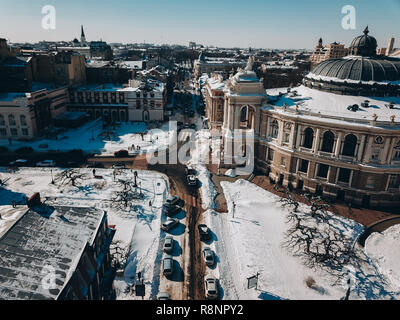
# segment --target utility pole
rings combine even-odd
[[[233,209],[232,216],[234,219],[234,215],[236,207],[236,203],[234,201],[233,203]]]

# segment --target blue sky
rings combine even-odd
[[[195,41],[202,44],[231,47],[282,48],[313,48],[320,36],[327,42],[337,41],[349,45],[352,39],[361,33],[368,23],[372,35],[377,38],[379,46],[385,47],[389,37],[395,37],[398,42],[394,44],[400,47],[400,0],[297,0],[200,0],[196,1],[188,0],[79,0],[0,0],[0,37],[6,37],[13,42],[49,40],[70,40],[80,36],[80,25],[84,24],[87,40],[91,41],[102,39],[108,42],[121,42],[174,43],[187,45],[189,41]],[[55,31],[41,29],[42,7],[48,4],[54,5],[57,15]],[[341,25],[343,16],[341,10],[344,5],[353,5],[356,9],[356,30],[344,30]]]

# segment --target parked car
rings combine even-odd
[[[129,152],[126,150],[120,150],[115,152],[114,151],[114,156],[119,158],[123,157],[127,157],[129,156]]]
[[[169,218],[164,222],[162,223],[161,228],[162,230],[167,231],[168,231],[175,227],[179,224],[179,220],[175,218]]]
[[[209,228],[204,224],[199,224],[198,227],[200,238],[201,241],[207,241],[211,239],[211,236]]]
[[[125,164],[120,162],[116,163],[115,162],[112,166],[113,169],[125,169]]]
[[[212,276],[208,276],[205,280],[205,294],[207,299],[218,299],[218,287],[217,280],[216,278]]]
[[[203,250],[203,255],[205,262],[207,266],[213,266],[215,262],[215,257],[214,253],[209,247],[205,247]]]
[[[44,160],[35,164],[37,165],[35,166],[40,167],[55,167],[56,165],[55,161],[53,160]]]
[[[172,216],[176,215],[177,214],[182,211],[182,207],[175,205],[171,205],[173,206],[166,207],[165,210],[165,215],[169,217]]]
[[[174,242],[173,237],[169,236],[165,238],[164,242],[163,251],[167,253],[172,253],[173,249],[173,244]]]
[[[162,262],[162,266],[163,274],[168,277],[172,275],[174,270],[173,265],[174,263],[173,258],[171,255],[167,255],[163,258]]]
[[[166,201],[164,205],[167,207],[171,206],[176,205],[183,207],[184,203],[184,200],[183,200],[179,197],[175,195],[176,196],[171,196],[166,199]]]
[[[197,178],[193,175],[188,175],[187,178],[187,184],[190,186],[197,186]]]
[[[160,292],[157,297],[157,300],[171,300],[170,296],[168,292]]]
[[[195,175],[197,174],[196,170],[192,168],[187,168],[186,166],[185,173],[187,175]]]
[[[19,167],[20,166],[24,166],[28,164],[28,160],[24,159],[18,159],[9,163],[9,166],[15,166]]]

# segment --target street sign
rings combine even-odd
[[[259,274],[258,272],[257,275],[247,278],[248,286],[247,284],[248,289],[255,288],[257,289],[258,282],[258,278]]]
[[[143,279],[136,281],[135,286],[135,295],[138,296],[144,297],[145,295],[145,286],[143,282]]]

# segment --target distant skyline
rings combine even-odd
[[[335,41],[348,46],[353,38],[361,34],[366,25],[370,26],[370,34],[377,38],[379,47],[386,47],[389,37],[396,37],[395,47],[400,47],[400,0],[354,0],[350,1],[334,0],[330,1],[304,0],[300,1],[284,0],[280,1],[258,0],[204,0],[200,1],[182,0],[148,0],[144,1],[130,0],[103,1],[99,0],[29,0],[0,0],[1,5],[0,22],[0,37],[5,37],[12,42],[69,41],[80,37],[81,23],[84,27],[87,41],[103,40],[109,42],[135,43],[174,44],[188,45],[190,40],[206,46],[299,49],[312,49],[321,36],[326,44]],[[44,30],[41,26],[43,5],[53,5],[56,9],[56,30]],[[356,30],[343,30],[341,23],[343,16],[341,10],[344,5],[353,5],[356,9]]]

